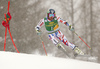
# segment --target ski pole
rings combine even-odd
[[[92,49],[90,47],[79,35],[74,31],[74,32],[85,44],[90,48],[88,49]]]
[[[47,53],[45,48],[44,43],[41,36],[40,35],[40,39],[42,43],[43,47],[45,51],[46,57],[47,55]]]

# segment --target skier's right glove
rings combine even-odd
[[[35,27],[35,28],[37,35],[41,35],[41,31],[40,31],[39,27]]]
[[[70,31],[74,31],[74,27],[71,25],[69,25],[69,29]]]

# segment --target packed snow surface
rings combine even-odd
[[[34,54],[25,54],[19,53],[5,52],[0,51],[0,69],[100,69],[100,64],[96,63],[83,61],[71,59],[65,58],[60,58],[48,56],[34,55],[36,54],[32,55]]]

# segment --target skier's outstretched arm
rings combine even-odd
[[[40,29],[44,24],[44,19],[41,19],[37,26],[36,25],[35,29],[38,35],[40,35],[41,32]]]
[[[69,26],[69,30],[74,31],[74,27],[71,25],[66,21],[65,21],[59,17],[57,17],[58,22],[65,24],[67,26]]]
[[[65,21],[58,16],[57,17],[58,22],[62,23],[68,26],[69,26],[69,23]]]

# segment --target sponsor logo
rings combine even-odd
[[[50,22],[49,24],[54,24],[54,22]]]

